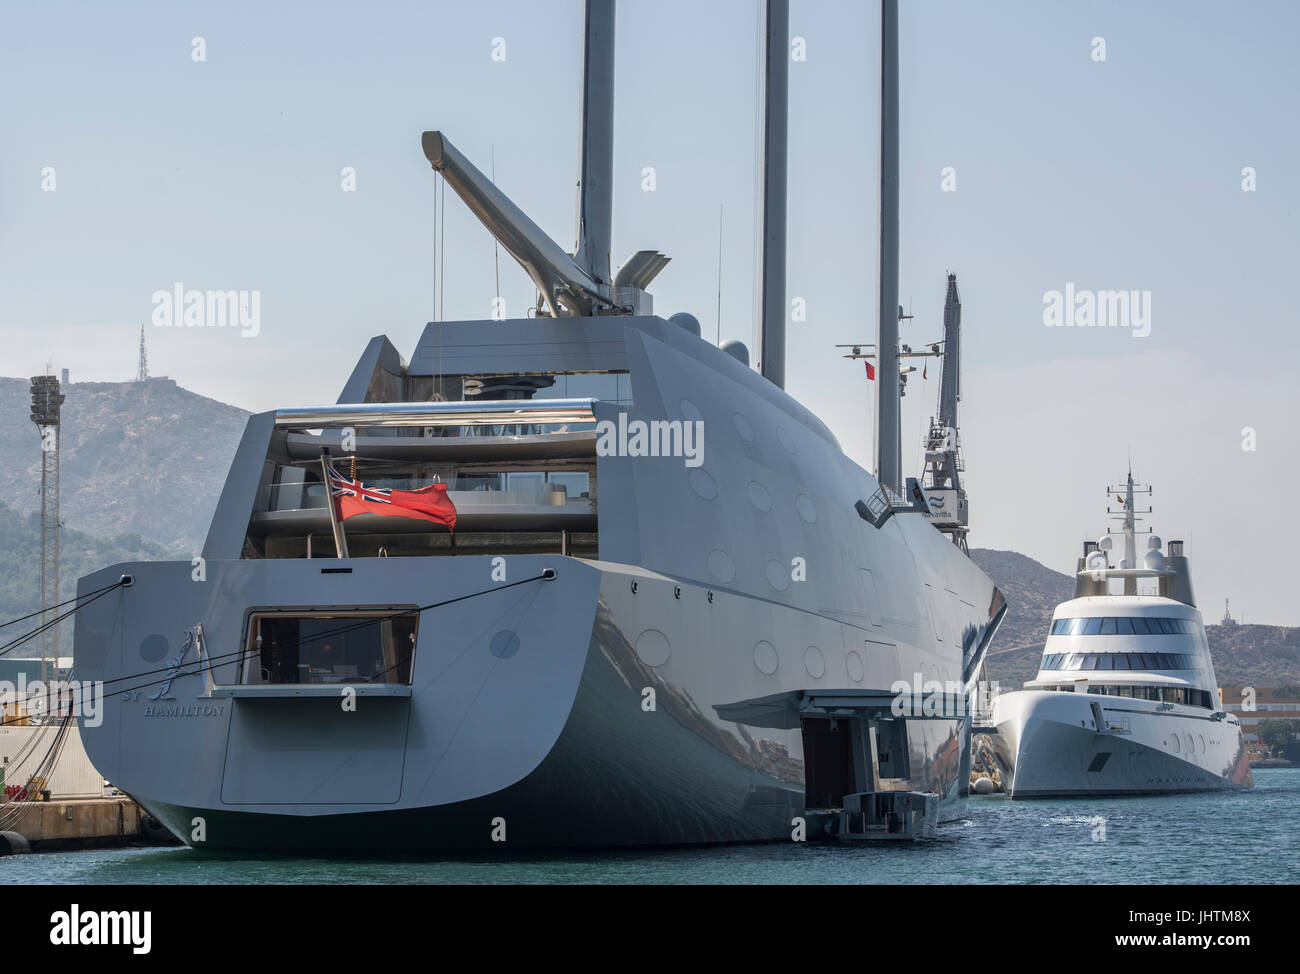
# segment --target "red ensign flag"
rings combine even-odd
[[[340,520],[365,513],[422,520],[445,525],[453,532],[457,515],[456,508],[447,494],[447,484],[434,483],[413,491],[383,489],[366,486],[357,480],[352,480],[330,467],[331,491]]]
[[[869,381],[874,381],[875,377],[875,368],[871,362],[864,362],[866,369],[866,374]]]

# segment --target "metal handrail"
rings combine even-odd
[[[276,428],[318,428],[355,425],[389,427],[432,426],[488,426],[522,424],[542,425],[590,422],[594,420],[595,397],[578,399],[379,403],[339,404],[324,406],[287,407],[276,410],[275,423]]]

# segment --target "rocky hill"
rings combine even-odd
[[[40,514],[20,514],[0,501],[0,622],[5,622],[38,609],[40,605]],[[169,550],[132,532],[118,534],[110,539],[96,538],[65,526],[60,537],[60,600],[72,598],[76,593],[77,577],[119,562],[139,560],[191,559],[188,550]],[[0,629],[0,647],[5,647],[40,624],[37,618]],[[40,656],[41,642],[36,638],[6,650],[6,656]],[[60,625],[60,653],[71,654],[72,627],[70,620]]]
[[[64,388],[61,441],[61,519],[65,527],[99,538],[112,538],[129,531],[166,547],[198,552],[249,412],[181,389],[172,380],[156,379],[141,383],[72,383]],[[29,380],[0,377],[0,452],[11,460],[0,467],[0,496],[20,515],[40,510],[40,439],[30,419]]]

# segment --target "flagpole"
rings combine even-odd
[[[322,447],[321,452],[322,475],[325,487],[328,510],[338,558],[349,558],[346,539],[334,500],[333,490],[330,475],[332,467],[328,448]]]

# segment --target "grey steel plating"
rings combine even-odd
[[[125,690],[174,657],[186,632],[201,624],[209,665],[183,667],[163,700],[156,685],[105,699],[103,724],[81,730],[95,766],[187,842],[202,818],[208,847],[492,849],[492,819],[504,817],[509,847],[708,842],[789,838],[792,818],[855,791],[906,790],[940,794],[945,818],[959,815],[967,781],[969,720],[906,720],[907,777],[886,777],[872,754],[853,779],[837,783],[832,769],[808,773],[804,738],[815,735],[825,755],[838,752],[819,728],[862,721],[876,733],[888,712],[810,707],[814,692],[888,690],[898,679],[973,680],[1003,605],[993,583],[919,514],[898,513],[878,529],[858,517],[853,502],[878,490],[875,479],[847,458],[824,425],[781,390],[714,346],[661,318],[635,317],[573,320],[541,319],[494,324],[500,340],[485,348],[478,323],[430,324],[405,370],[388,340],[374,338],[343,394],[417,381],[430,348],[474,374],[511,374],[573,359],[630,377],[633,404],[591,403],[594,418],[704,420],[705,464],[694,471],[674,457],[596,456],[592,432],[458,437],[357,434],[366,457],[407,448],[426,460],[494,444],[506,456],[548,452],[547,436],[593,465],[596,550],[593,555],[459,553],[449,546],[417,557],[331,557],[326,511],[308,507],[323,557],[249,557],[261,537],[275,530],[268,488],[340,432],[297,433],[276,428],[274,411],[250,418],[203,549],[205,581],[189,562],[117,564],[80,580],[81,593],[133,574],[135,583],[88,606],[76,618],[76,676]],[[397,610],[488,591],[421,615],[409,687],[397,696],[363,695],[345,712],[334,685],[312,696],[241,686],[253,609]],[[495,556],[511,582],[554,570],[555,578],[492,592]],[[514,633],[518,650],[503,658],[492,651],[498,633]],[[806,581],[791,580],[795,558],[806,564]]]

